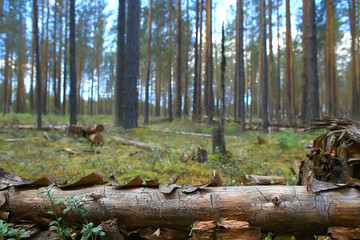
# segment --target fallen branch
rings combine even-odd
[[[164,151],[164,149],[160,146],[153,145],[141,142],[130,140],[120,137],[114,137],[115,140],[119,141],[124,144],[127,145],[133,145],[139,148],[142,148],[152,150]]]
[[[142,187],[116,190],[113,186],[97,186],[85,188],[68,189],[52,188],[53,198],[66,198],[74,195],[75,199],[82,199],[88,211],[87,220],[98,224],[108,219],[118,219],[118,225],[122,228],[131,229],[151,227],[156,228],[171,228],[190,232],[191,226],[195,221],[216,221],[223,217],[230,220],[245,221],[249,222],[250,226],[259,228],[265,232],[270,231],[276,234],[326,234],[328,228],[337,226],[355,228],[360,225],[360,219],[358,215],[360,200],[360,190],[355,188],[349,188],[321,191],[315,194],[308,192],[306,186],[251,186],[229,187],[206,187],[191,193],[185,193],[180,189],[176,189],[168,194],[161,193],[157,188]],[[37,194],[37,189],[28,189],[13,187],[0,191],[0,215],[9,222],[14,221],[29,220],[46,226],[52,220],[52,216],[47,212],[51,210],[51,202],[42,195]],[[58,205],[57,213],[69,224],[82,224],[83,220],[80,214],[75,209],[63,215],[62,210],[66,208],[66,204]]]
[[[193,132],[172,131],[166,130],[156,130],[156,131],[164,133],[170,133],[182,135],[187,135],[203,137],[208,138],[212,138],[212,134],[193,133]],[[225,135],[226,139],[227,138],[237,139],[239,137],[233,136],[231,136]]]
[[[20,138],[16,139],[7,139],[4,141],[9,142],[13,142],[24,141],[28,140],[25,138]]]

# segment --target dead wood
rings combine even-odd
[[[247,175],[246,178],[247,180],[252,181],[253,184],[258,185],[285,185],[284,177],[274,176],[269,176],[251,175]]]
[[[162,193],[156,188],[149,188],[143,187],[118,190],[110,186],[96,186],[85,188],[78,188],[69,190],[56,187],[52,190],[55,198],[65,198],[73,195],[78,199],[83,199],[85,206],[88,210],[88,220],[97,224],[109,219],[117,218],[119,227],[127,229],[132,229],[148,227],[161,228],[169,228],[190,231],[190,226],[196,221],[215,221],[222,217],[232,220],[243,221],[248,221],[250,226],[280,234],[296,233],[301,234],[324,234],[329,227],[338,226],[354,228],[360,225],[360,219],[358,215],[358,207],[360,203],[360,191],[355,188],[350,188],[322,191],[315,193],[308,192],[306,186],[254,186],[232,187],[206,187],[191,193],[186,193],[177,188],[169,194]],[[28,189],[12,187],[8,189],[0,191],[1,206],[0,211],[9,213],[7,221],[28,220],[41,224],[45,224],[50,221],[52,216],[46,212],[52,209],[50,201],[43,196],[37,194],[37,189]],[[74,210],[62,216],[68,224],[82,224],[82,217]],[[63,204],[58,206],[57,212],[60,217],[67,205]]]
[[[338,119],[331,117],[324,117],[323,119],[317,120],[313,120],[313,124],[312,129],[324,129],[328,131],[316,138],[313,143],[313,147],[307,157],[302,163],[299,170],[299,184],[306,184],[306,179],[309,175],[313,175],[317,180],[335,183],[343,183],[347,182],[348,177],[356,178],[360,179],[360,122],[345,118]]]
[[[19,138],[15,139],[7,139],[4,141],[9,142],[13,142],[24,141],[28,140],[25,138]]]
[[[189,132],[177,131],[161,130],[156,130],[156,131],[164,133],[169,133],[182,135],[199,136],[199,137],[212,138],[212,134],[207,134],[199,133]],[[227,138],[236,139],[238,139],[238,137],[234,136],[223,135]]]
[[[133,145],[139,148],[142,148],[150,150],[164,151],[164,149],[160,146],[153,145],[141,142],[130,140],[120,137],[114,137],[114,139],[126,145]]]

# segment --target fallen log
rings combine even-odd
[[[187,132],[177,131],[161,130],[156,130],[156,131],[164,133],[169,133],[183,135],[197,136],[207,138],[212,138],[212,134],[205,134],[201,133]],[[237,138],[239,137],[235,136],[224,135],[224,137],[234,139],[239,139]]]
[[[250,226],[259,228],[265,232],[270,231],[277,234],[326,234],[329,227],[345,227],[354,228],[360,225],[359,211],[360,201],[360,190],[356,188],[345,188],[333,190],[321,191],[315,194],[308,191],[306,186],[252,186],[230,187],[206,187],[192,193],[185,193],[178,188],[169,194],[163,194],[156,188],[143,187],[118,190],[110,186],[97,186],[85,188],[68,189],[52,188],[53,198],[66,198],[72,196],[77,199],[81,199],[88,212],[87,220],[98,224],[108,219],[114,218],[118,219],[118,224],[120,228],[133,229],[150,227],[159,228],[169,228],[190,231],[192,224],[197,221],[216,221],[223,217],[230,220],[245,221],[249,222]],[[9,222],[14,221],[29,220],[44,225],[53,220],[48,211],[52,211],[51,202],[43,195],[37,194],[37,189],[26,189],[18,187],[12,187],[0,192],[0,216]],[[69,224],[78,225],[84,223],[81,215],[74,209],[64,215],[62,210],[66,208],[66,203],[57,205],[56,212]]]
[[[153,145],[141,142],[130,140],[120,137],[114,137],[115,140],[119,141],[124,144],[127,145],[133,145],[139,148],[142,148],[152,150],[164,151],[164,149],[160,146]]]

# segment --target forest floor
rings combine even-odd
[[[297,170],[300,160],[306,158],[305,154],[309,152],[304,146],[312,142],[321,132],[287,130],[276,132],[247,131],[241,132],[237,123],[230,123],[225,126],[225,134],[232,137],[226,137],[226,146],[229,154],[223,155],[211,152],[212,146],[211,139],[203,136],[183,135],[158,131],[167,130],[174,133],[179,131],[211,134],[212,129],[205,124],[194,124],[189,120],[179,120],[171,122],[159,119],[150,119],[149,126],[128,130],[112,126],[112,116],[78,116],[78,125],[86,127],[95,124],[102,124],[106,127],[103,133],[104,145],[92,147],[89,141],[81,137],[70,137],[65,130],[51,130],[46,132],[49,138],[45,136],[44,131],[39,131],[26,128],[19,128],[19,125],[36,125],[36,115],[24,114],[13,114],[0,117],[0,167],[10,172],[29,179],[36,179],[46,175],[56,181],[72,181],[98,170],[106,178],[113,175],[121,182],[126,182],[137,176],[141,176],[145,180],[157,178],[160,182],[169,183],[172,176],[176,173],[180,178],[178,183],[202,184],[207,182],[213,177],[213,169],[220,173],[225,185],[241,185],[246,182],[245,176],[249,174],[283,176],[287,184],[294,185],[297,181],[297,177],[290,168]],[[115,138],[120,137],[163,147],[164,151],[143,149],[130,145],[124,145]],[[201,163],[191,160],[184,162],[180,160],[183,154],[189,156],[199,148],[208,150],[208,162]],[[64,126],[68,123],[68,116],[60,116],[48,115],[43,117],[43,125]],[[262,144],[258,144],[258,136],[266,141]],[[71,149],[77,154],[71,154],[63,148]],[[139,123],[143,124],[140,118]]]

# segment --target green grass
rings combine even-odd
[[[0,166],[8,171],[30,179],[35,179],[47,175],[56,181],[75,180],[94,171],[99,171],[106,177],[114,174],[119,181],[124,182],[139,175],[147,180],[157,178],[162,182],[169,182],[169,178],[174,174],[178,174],[180,178],[179,183],[201,184],[210,180],[214,170],[220,172],[226,185],[239,185],[244,182],[245,174],[255,174],[284,176],[288,184],[295,184],[297,178],[291,172],[290,167],[296,168],[296,163],[305,158],[306,151],[302,145],[311,143],[318,133],[306,132],[297,132],[289,130],[269,134],[262,132],[251,131],[241,132],[236,124],[232,123],[224,127],[226,134],[238,137],[226,139],[228,154],[211,153],[211,139],[202,137],[159,132],[158,129],[167,129],[171,131],[184,131],[206,133],[211,133],[211,128],[204,124],[195,125],[189,120],[176,120],[171,123],[152,118],[149,126],[128,130],[112,126],[112,116],[78,116],[79,124],[85,126],[100,122],[106,126],[104,134],[104,146],[95,148],[102,152],[98,154],[85,151],[91,149],[91,145],[86,139],[69,137],[64,131],[52,131],[48,132],[51,142],[44,138],[42,131],[4,127],[22,124],[36,124],[36,116],[28,114],[14,114],[0,117],[2,129],[0,129]],[[113,137],[120,136],[129,139],[162,146],[166,152],[150,151],[122,144]],[[200,148],[207,149],[209,161],[205,163],[200,163],[193,161],[181,162],[179,157],[183,154],[190,154]],[[68,123],[69,116],[60,116],[48,115],[43,117],[44,124],[63,125]],[[63,150],[66,146],[79,153],[74,156]],[[265,144],[259,145],[256,140],[259,135],[265,139]],[[10,138],[24,138],[24,141],[12,142],[5,142]],[[143,123],[140,118],[139,123]]]

